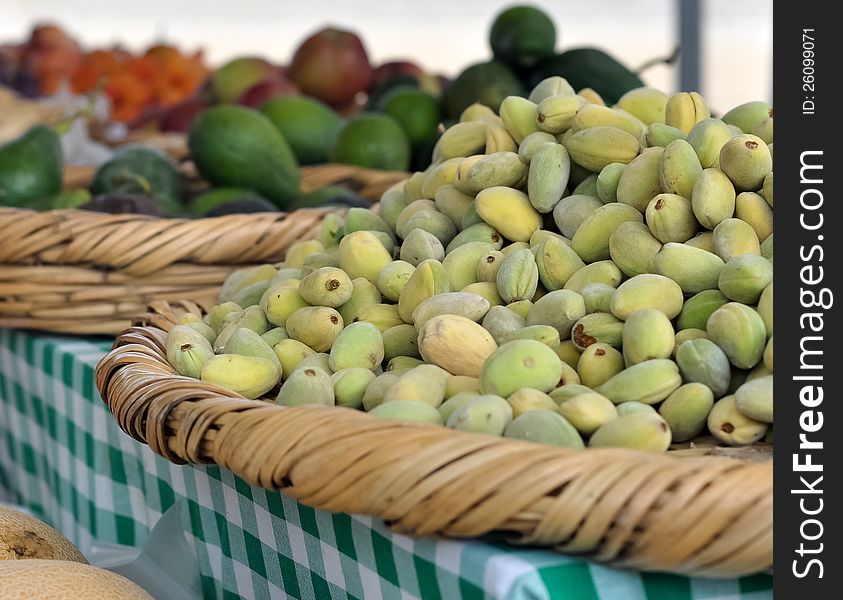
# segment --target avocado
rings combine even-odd
[[[238,188],[221,187],[219,188],[213,188],[198,195],[191,199],[188,204],[188,214],[195,216],[202,216],[207,214],[218,206],[232,201],[249,200],[258,200],[265,203],[268,202],[254,191],[242,188]],[[273,205],[272,210],[276,209]]]
[[[62,148],[58,136],[53,129],[45,126],[35,126],[17,139],[0,146],[0,206],[33,207],[46,198],[50,198],[60,192],[62,184],[63,162]]]
[[[156,198],[160,201],[162,207],[168,214],[176,215],[181,213],[182,178],[174,163],[167,156],[152,149],[141,147],[128,147],[117,152],[114,156],[99,167],[91,184],[91,192],[95,195],[115,193],[124,194],[138,194]]]
[[[268,100],[259,110],[270,119],[291,147],[300,165],[326,163],[328,152],[343,121],[341,117],[329,107],[318,100],[301,96],[282,96]]]
[[[633,72],[607,53],[596,48],[585,47],[568,50],[545,59],[539,63],[529,78],[529,84],[531,88],[547,77],[556,76],[564,77],[576,91],[588,87],[594,89],[605,101],[609,105],[616,103],[620,97],[628,91],[645,85],[641,79]]]
[[[444,89],[442,98],[444,113],[448,116],[456,118],[472,103],[479,102],[497,111],[503,99],[508,96],[513,95],[526,96],[523,86],[514,73],[504,64],[496,60],[492,60],[487,62],[477,63],[468,67]]]
[[[489,40],[495,59],[505,63],[517,72],[535,66],[538,61],[553,54],[556,43],[556,30],[554,24],[547,14],[533,6],[520,5],[508,8],[499,14],[495,19],[489,33]]]
[[[191,155],[201,175],[214,185],[253,189],[283,210],[298,193],[300,184],[297,161],[289,145],[270,119],[256,110],[234,105],[222,105],[210,108],[200,113],[192,123],[188,136],[188,144]]]

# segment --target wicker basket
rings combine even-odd
[[[165,334],[185,309],[200,314],[196,305],[156,303],[115,341],[114,349],[97,365],[96,385],[123,430],[175,463],[217,463],[251,483],[280,491],[307,505],[323,510],[372,515],[386,521],[394,530],[416,536],[441,535],[465,538],[501,534],[513,543],[545,546],[624,568],[663,571],[706,577],[732,577],[772,569],[772,463],[713,456],[700,449],[663,455],[618,449],[571,450],[495,437],[463,433],[436,426],[385,421],[352,409],[328,407],[282,407],[270,402],[245,399],[236,394],[175,373],[165,359]]]
[[[0,246],[0,327],[30,328],[63,333],[115,335],[130,325],[131,319],[154,300],[188,300],[202,305],[215,303],[220,284],[233,269],[281,260],[289,244],[314,236],[327,210],[308,209],[290,213],[262,213],[198,219],[162,219],[139,215],[114,215],[78,210],[31,211],[26,209],[0,208],[0,229],[5,236]],[[375,202],[387,188],[407,175],[403,173],[375,171],[344,165],[325,165],[301,169],[304,190],[330,184],[345,184]],[[67,169],[65,176],[66,185],[85,185],[94,173],[90,168]]]

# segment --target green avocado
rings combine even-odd
[[[114,156],[99,167],[91,184],[91,193],[95,195],[114,193],[133,194],[141,194],[158,199],[166,213],[173,215],[181,213],[182,178],[174,163],[165,155],[155,150],[142,147],[128,147],[117,152]]]
[[[594,89],[605,101],[607,105],[612,105],[626,92],[644,85],[641,79],[633,72],[607,53],[596,48],[585,47],[568,50],[540,61],[528,80],[531,88],[547,77],[556,76],[564,77],[573,88],[577,91],[587,87]]]
[[[22,136],[0,147],[0,206],[33,207],[43,204],[43,200],[59,193],[62,185],[63,161],[62,149],[58,136],[53,129],[45,126],[35,126]]]
[[[468,67],[444,89],[442,101],[445,114],[450,117],[457,118],[466,107],[476,102],[483,104],[497,111],[503,99],[511,95],[526,96],[523,85],[509,68],[501,62],[494,60],[475,64]]]
[[[269,100],[260,107],[260,111],[270,119],[291,147],[299,163],[304,165],[322,163],[326,162],[328,152],[343,121],[341,117],[329,107],[316,99],[300,96],[283,96]]]
[[[200,113],[192,123],[188,136],[189,151],[199,172],[206,180],[218,186],[236,187],[253,189],[283,210],[298,195],[300,183],[297,161],[289,145],[270,119],[256,110],[234,105],[223,105],[210,108]]]

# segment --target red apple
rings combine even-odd
[[[238,99],[238,104],[256,108],[260,106],[273,97],[287,95],[295,95],[300,94],[297,86],[285,78],[280,76],[267,79],[255,84],[246,90]]]
[[[198,98],[191,98],[168,108],[164,114],[158,119],[158,124],[161,131],[186,133],[189,129],[192,122],[195,117],[208,106],[207,102]]]
[[[372,70],[363,44],[359,37],[353,33],[332,28],[326,28],[307,38],[296,51],[289,67],[289,76],[302,92],[317,98],[335,107],[345,106],[354,99],[357,94],[366,90],[370,85],[372,78]]]
[[[378,66],[374,71],[373,79],[371,87],[376,88],[395,76],[400,75],[407,75],[412,76],[418,79],[425,73],[418,65],[410,61],[389,61]]]

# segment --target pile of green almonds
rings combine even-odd
[[[631,91],[610,108],[591,90],[577,94],[562,77],[542,81],[527,98],[508,97],[497,114],[481,104],[468,107],[457,124],[444,131],[433,152],[433,165],[387,191],[376,208],[329,215],[315,239],[294,244],[283,263],[237,271],[224,283],[219,303],[202,319],[188,314],[167,338],[167,357],[176,371],[254,398],[268,397],[283,405],[321,404],[363,409],[384,418],[435,423],[459,430],[505,436],[570,447],[610,446],[659,451],[710,432],[721,444],[741,445],[772,438],[773,235],[772,108],[764,102],[749,102],[713,119],[705,100],[695,92],[670,95],[646,87]]]

